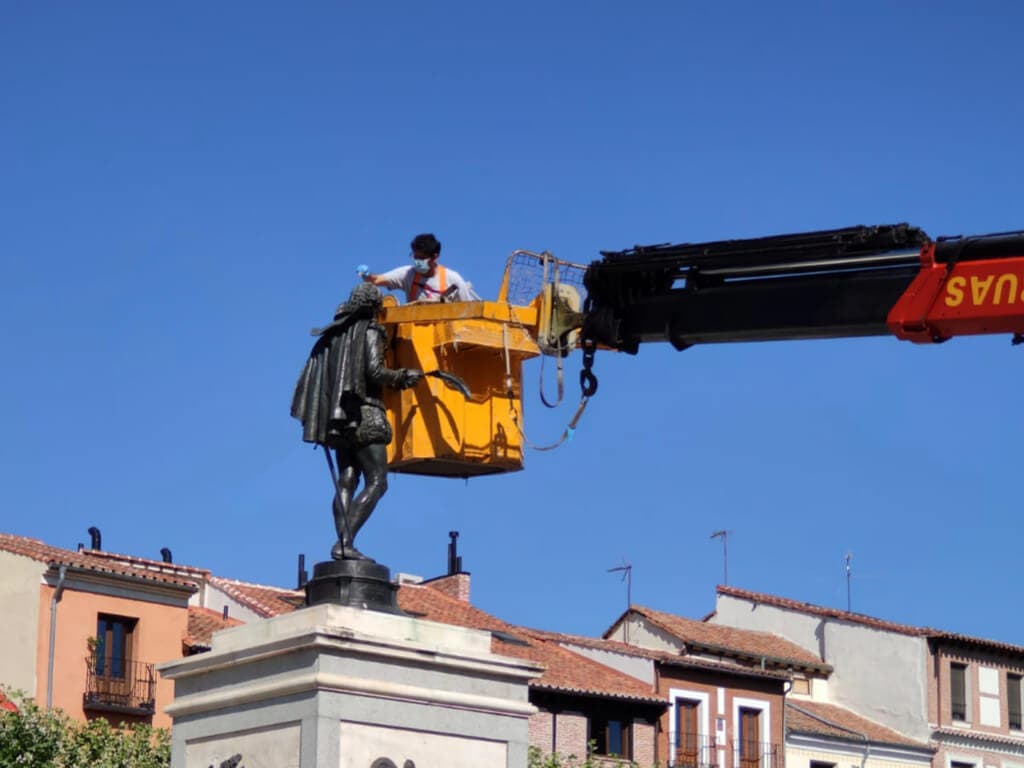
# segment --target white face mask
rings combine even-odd
[[[414,266],[414,270],[419,274],[427,274],[430,270],[430,265],[429,260],[419,259],[413,259]]]

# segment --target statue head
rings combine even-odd
[[[356,285],[353,289],[348,300],[336,309],[336,318],[344,314],[352,316],[367,318],[375,317],[380,311],[382,304],[382,295],[380,289],[371,283],[363,282]]]

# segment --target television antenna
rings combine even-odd
[[[727,530],[722,529],[712,533],[710,539],[721,538],[723,547],[724,575],[723,585],[728,585],[728,564],[727,539],[730,532]]]
[[[851,612],[851,591],[852,569],[852,563],[853,553],[848,551],[844,557],[845,565],[846,588],[847,592],[847,612]]]
[[[624,643],[629,644],[628,627],[628,615],[631,605],[631,581],[632,565],[623,559],[623,565],[608,569],[607,572],[623,572],[622,580],[626,582],[627,601],[626,606],[626,617],[623,629]]]

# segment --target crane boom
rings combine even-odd
[[[694,244],[639,246],[624,251],[606,252],[585,271],[586,300],[582,337],[602,345],[635,354],[641,342],[668,341],[680,350],[700,343],[887,335],[922,343],[939,342],[960,334],[1011,333],[1018,342],[1024,331],[1024,232],[932,239],[919,228],[904,224],[853,227],[805,233]]]

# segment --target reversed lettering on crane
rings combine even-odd
[[[947,282],[944,301],[947,307],[959,307],[966,301],[970,307],[1009,305],[1024,301],[1021,278],[1016,273],[1003,273],[984,276],[954,276]]]

